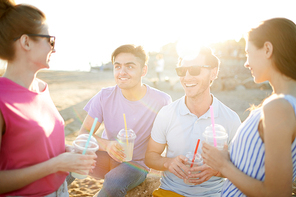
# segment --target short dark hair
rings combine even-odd
[[[275,66],[277,70],[283,74],[295,80],[296,80],[296,27],[295,23],[288,19],[284,18],[273,18],[268,20],[264,21],[257,27],[250,30],[247,35],[247,40],[255,45],[259,50],[263,47],[265,42],[270,42],[273,46],[273,51],[272,58]]]
[[[114,61],[117,55],[121,53],[130,53],[134,55],[135,57],[139,58],[142,62],[142,66],[145,66],[147,64],[148,60],[148,56],[142,46],[137,46],[130,44],[125,44],[127,45],[123,45],[114,50],[114,51],[111,56],[112,65],[113,63],[114,65]]]
[[[0,58],[4,60],[13,60],[15,54],[14,43],[14,39],[21,36],[23,34],[38,34],[41,30],[44,23],[46,19],[45,14],[37,8],[33,6],[20,4],[16,5],[13,0],[0,0],[0,27],[1,31],[0,38]],[[36,39],[33,36],[32,39]]]

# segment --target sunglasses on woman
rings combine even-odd
[[[188,71],[191,76],[198,76],[201,72],[201,68],[211,68],[211,66],[207,65],[193,65],[195,66],[185,67],[178,67],[175,69],[177,74],[179,77],[183,77],[185,76],[187,71]]]
[[[53,51],[55,44],[55,36],[46,35],[40,34],[25,34],[32,37],[43,37],[48,39],[48,41],[50,44],[52,48]],[[16,38],[15,37],[14,41],[18,40],[20,37]]]

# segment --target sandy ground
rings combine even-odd
[[[47,82],[49,85],[51,96],[55,104],[65,121],[65,129],[66,143],[70,145],[76,137],[82,122],[87,113],[83,109],[83,108],[89,99],[97,93],[101,88],[110,86],[115,84],[113,77],[112,71],[90,72],[73,72],[51,71],[43,71],[38,73],[38,77]],[[270,95],[271,90],[246,89],[248,90],[232,91],[225,91],[213,92],[213,94],[225,104],[238,113],[242,121],[245,120],[249,113],[246,109],[252,104],[258,105],[266,96]],[[83,180],[76,180],[70,185],[69,189],[70,197],[87,196],[93,196],[102,187],[103,180],[98,181],[89,177]],[[174,101],[184,95],[184,91],[173,91],[169,89],[162,89],[166,92],[171,95]],[[146,80],[153,80],[153,73],[146,76]],[[97,133],[101,132],[103,130],[103,126],[102,126]],[[173,80],[173,74],[170,79]]]

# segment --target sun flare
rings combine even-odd
[[[207,45],[228,40],[234,40],[238,41],[249,28],[253,24],[267,18],[276,17],[287,17],[296,22],[296,16],[293,9],[294,0],[283,0],[284,2],[280,4],[271,2],[266,0],[257,2],[255,9],[252,3],[248,2],[240,2],[232,0],[218,1],[205,1],[185,0],[181,2],[165,0],[161,1],[152,0],[139,2],[134,0],[118,1],[120,0],[100,1],[91,0],[84,4],[68,0],[51,0],[51,4],[45,1],[35,0],[15,0],[16,3],[23,3],[30,4],[39,8],[46,14],[51,33],[56,36],[56,48],[57,52],[52,56],[50,65],[52,70],[85,70],[89,69],[89,63],[99,65],[110,61],[110,56],[114,49],[123,44],[131,44],[142,45],[147,52],[159,52],[164,45],[177,42],[177,51],[180,56],[193,53],[202,45]],[[243,13],[249,10],[253,10],[252,14]],[[267,1],[271,9],[265,9]]]

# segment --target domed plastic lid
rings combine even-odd
[[[193,162],[199,162],[203,161],[203,160],[202,156],[198,153],[196,153],[195,157],[195,161]],[[189,160],[189,162],[191,162],[193,158],[194,154],[193,152],[188,152],[186,155],[186,156]]]
[[[83,151],[84,150],[86,146],[87,140],[75,140],[74,142],[73,140],[73,144],[76,149],[79,150]],[[92,151],[96,152],[99,148],[99,145],[96,143],[92,141],[90,141],[87,146],[87,151]]]
[[[216,136],[216,137],[228,135],[225,129],[222,125],[216,124],[214,125]],[[206,128],[203,134],[205,136],[209,135],[212,136],[213,134],[213,126],[211,125],[207,127]]]
[[[125,129],[121,129],[117,135],[117,138],[121,139],[119,138],[124,138],[128,137],[128,139],[135,139],[136,137],[136,136],[135,132],[131,129],[127,129],[127,132]]]
[[[75,140],[76,141],[87,141],[89,136],[89,134],[81,134],[78,136],[77,137]],[[96,137],[91,136],[90,142],[94,142],[94,143],[98,144],[96,139],[94,138]]]

